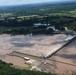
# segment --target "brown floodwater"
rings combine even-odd
[[[62,75],[62,74],[67,75],[72,75],[72,73],[76,72],[76,39],[74,40],[69,44],[58,52],[54,55],[51,57],[50,57],[48,62],[51,63],[53,63],[51,64],[56,66],[56,68],[53,67],[54,72],[58,73]],[[56,61],[51,61],[54,60]]]

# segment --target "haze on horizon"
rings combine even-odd
[[[53,3],[51,2],[57,2],[70,1],[76,1],[74,0],[0,0],[0,6],[9,5],[16,5],[21,4],[19,5],[26,4],[39,3],[49,2]]]

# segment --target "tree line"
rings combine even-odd
[[[0,75],[55,75],[57,74],[46,73],[35,71],[31,71],[23,69],[23,70],[12,67],[11,66],[10,62],[9,64],[8,64],[0,60]]]

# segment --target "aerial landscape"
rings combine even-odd
[[[17,0],[1,0],[0,3],[0,75],[76,75],[76,1],[74,0],[44,0],[37,0],[39,1],[33,0],[28,1],[24,0],[19,1]]]

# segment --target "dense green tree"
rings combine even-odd
[[[13,67],[11,67],[11,65],[1,61],[0,59],[0,75],[55,75],[57,74],[46,73],[35,71],[23,70],[17,69]]]

